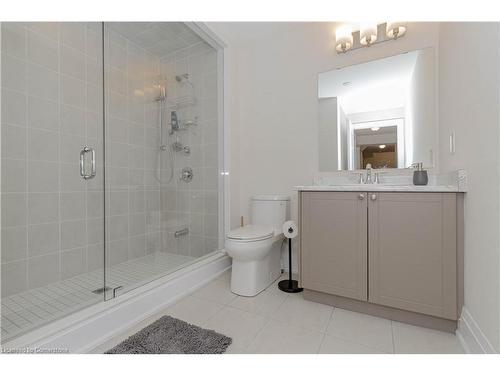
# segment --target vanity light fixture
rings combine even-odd
[[[389,22],[385,23],[370,23],[364,24],[353,32],[350,26],[346,25],[339,27],[335,32],[335,48],[338,54],[345,53],[350,50],[355,50],[363,47],[367,47],[384,42],[396,40],[404,35],[407,30],[407,22]]]
[[[344,53],[351,49],[353,44],[353,39],[352,30],[351,28],[347,26],[343,26],[336,30],[335,34],[336,36],[336,51],[339,53]]]
[[[364,46],[369,46],[377,40],[377,24],[365,24],[361,26],[360,31],[360,43]]]
[[[405,34],[406,30],[406,23],[404,22],[387,22],[386,29],[386,34],[388,38],[396,40],[397,39]]]
[[[375,132],[381,129],[379,128],[381,127],[372,127],[371,130]]]
[[[386,147],[386,145],[384,144],[382,144],[378,146],[380,149],[385,149]]]

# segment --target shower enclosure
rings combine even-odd
[[[1,335],[2,343],[90,305],[112,299],[130,290],[173,272],[215,252],[221,248],[223,193],[221,161],[221,121],[219,110],[219,85],[218,52],[195,32],[195,28],[183,23],[1,23]]]

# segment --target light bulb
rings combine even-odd
[[[406,23],[404,22],[387,22],[386,30],[386,34],[388,38],[396,39],[404,35],[406,31]]]
[[[351,28],[347,26],[339,27],[336,31],[336,51],[340,53],[344,53],[348,51],[348,50],[352,48],[353,40],[352,32]]]
[[[377,39],[377,25],[375,24],[365,24],[361,26],[360,31],[360,43],[365,46],[369,46],[374,43]]]

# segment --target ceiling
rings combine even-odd
[[[331,30],[335,30],[335,23],[317,22],[206,22],[206,25],[228,44],[232,46],[241,45],[258,41],[264,42],[270,37],[286,34],[292,31],[308,27],[312,25],[316,27],[320,26],[323,24],[327,25]]]
[[[375,131],[371,130],[371,128],[359,129],[355,129],[356,135],[364,135],[385,134],[397,134],[397,126],[387,126],[385,127],[380,127],[379,130]]]
[[[202,38],[195,33],[183,22],[107,22],[106,25],[113,30],[150,52],[160,57],[164,56],[181,49],[200,43],[205,43]]]

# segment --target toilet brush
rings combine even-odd
[[[294,221],[288,221],[283,224],[283,233],[286,238],[288,238],[289,250],[288,254],[289,268],[289,275],[288,280],[283,280],[278,283],[278,288],[283,291],[287,293],[298,293],[304,290],[298,286],[298,281],[292,279],[292,239],[297,236],[297,227]]]

